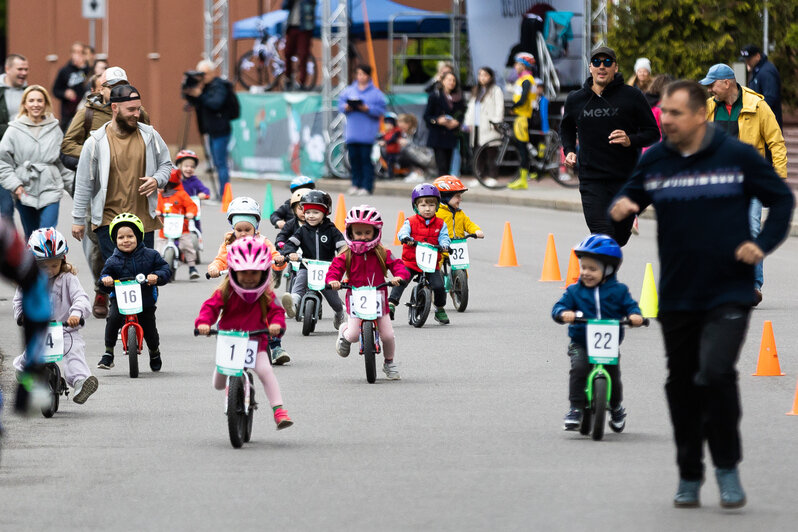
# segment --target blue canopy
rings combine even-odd
[[[394,22],[394,32],[410,34],[417,33],[446,33],[450,31],[450,19],[448,15],[431,14],[430,12],[405,6],[388,0],[369,0],[367,4],[367,13],[373,38],[384,38],[388,36],[388,22],[394,13],[408,13],[409,15],[396,18]],[[233,22],[233,39],[260,38],[262,27],[271,35],[283,35],[283,28],[289,12],[285,10],[277,10],[265,14]],[[361,38],[365,37],[365,28],[362,4],[363,0],[351,0],[350,27],[350,37]],[[314,30],[314,37],[320,37],[322,4],[318,2],[316,12],[316,26]]]

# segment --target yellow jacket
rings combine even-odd
[[[478,225],[471,221],[464,211],[459,209],[453,212],[449,206],[442,203],[436,213],[436,216],[444,220],[448,230],[450,238],[463,238],[466,233],[473,233],[481,229]]]
[[[772,165],[777,174],[783,178],[787,179],[787,152],[782,132],[771,109],[762,96],[748,88],[737,85],[742,91],[742,108],[738,117],[739,140],[756,148],[764,158],[766,146],[770,151],[772,156]],[[712,97],[707,100],[707,119],[712,122],[714,119],[716,104]]]

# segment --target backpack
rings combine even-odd
[[[83,109],[85,109],[83,125],[84,137],[84,143],[91,131],[94,113],[94,109],[87,106]],[[76,171],[79,162],[79,158],[61,153],[59,157],[63,165],[69,170]]]

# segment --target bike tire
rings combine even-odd
[[[452,270],[452,280],[451,295],[454,306],[457,312],[464,312],[468,306],[469,292],[466,270]]]
[[[255,392],[253,383],[250,381],[250,403],[249,410],[246,417],[246,422],[244,428],[243,440],[245,443],[251,440],[252,431],[254,419]]]
[[[42,415],[46,418],[51,418],[58,409],[59,403],[59,395],[60,373],[57,364],[53,363],[46,364],[47,378],[47,382],[50,393],[50,404],[41,408]]]
[[[411,324],[417,328],[423,327],[429,315],[431,304],[431,292],[428,288],[417,285],[414,288],[414,305],[410,307],[411,312],[413,315]]]
[[[305,301],[303,313],[302,334],[304,336],[308,336],[314,329],[316,302],[313,298],[309,298]]]
[[[374,330],[374,323],[370,321],[364,321],[362,324],[363,352],[366,374],[367,383],[375,383],[376,379],[376,354]]]
[[[127,329],[127,352],[126,352],[129,362],[129,372],[130,378],[137,378],[139,374],[138,361],[138,353],[139,349],[137,336],[135,327],[131,325]]]
[[[235,448],[239,448],[243,445],[244,441],[245,426],[247,422],[247,417],[244,413],[244,395],[243,376],[241,377],[230,377],[227,395],[227,413],[228,429],[231,445]]]
[[[474,174],[481,185],[487,188],[497,190],[505,189],[509,183],[517,178],[520,165],[520,158],[516,148],[509,138],[493,139],[478,148],[474,156]]]
[[[550,131],[544,158],[544,172],[554,179],[559,184],[567,188],[577,188],[579,185],[579,180],[575,170],[566,167],[562,161],[562,147],[559,136],[555,131]]]
[[[196,233],[192,232],[191,237],[192,245],[196,253],[196,257],[195,261],[198,265],[202,263],[201,260],[201,252],[199,248],[199,238]]]
[[[270,80],[270,74],[266,64],[262,63],[258,57],[253,58],[253,50],[249,50],[240,57],[236,65],[236,78],[239,83],[244,89],[248,90],[253,86],[269,86],[271,89]]]
[[[330,143],[325,150],[325,162],[328,170],[334,177],[341,178],[348,178],[351,174],[351,166],[348,157],[345,141],[341,138],[340,140]]]
[[[594,379],[593,384],[593,403],[592,407],[593,413],[592,433],[591,435],[593,440],[598,441],[603,438],[606,418],[606,413],[608,400],[607,395],[607,379],[602,377]]]
[[[175,265],[176,261],[176,254],[174,248],[168,246],[163,252],[163,260],[169,265],[170,273],[170,278],[169,282],[174,282],[175,280],[176,269]]]

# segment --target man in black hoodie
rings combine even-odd
[[[623,247],[630,237],[633,218],[619,223],[612,222],[607,215],[609,205],[631,173],[640,156],[641,149],[658,141],[660,137],[659,128],[643,93],[634,87],[627,86],[618,70],[615,52],[609,47],[599,47],[591,53],[590,74],[583,87],[567,96],[560,132],[567,166],[579,165],[579,186],[585,219],[591,233],[602,233],[612,237]]]
[[[742,143],[706,121],[706,92],[694,81],[676,81],[666,88],[661,104],[661,123],[666,139],[646,152],[609,211],[614,221],[628,219],[652,203],[656,207],[660,273],[659,313],[666,353],[668,372],[665,388],[674,431],[680,480],[674,503],[678,508],[699,506],[699,490],[704,477],[703,442],[708,441],[724,508],[739,508],[746,502],[737,467],[742,458],[739,425],[741,414],[737,380],[736,363],[743,343],[754,298],[754,265],[781,243],[787,235],[795,200],[791,191],[766,160],[752,146]],[[754,196],[771,209],[759,235],[752,239],[749,223],[749,206]]]
[[[61,101],[61,118],[60,123],[62,131],[66,131],[76,112],[78,105],[86,90],[86,82],[89,76],[89,66],[86,60],[83,43],[75,42],[71,48],[70,61],[60,69],[53,86],[53,95]]]

